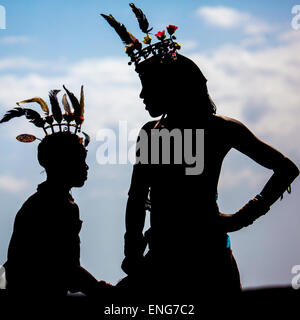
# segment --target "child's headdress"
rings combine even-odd
[[[64,86],[63,87],[66,92],[61,99],[65,113],[62,113],[57,96],[60,90],[51,90],[49,93],[49,99],[50,101],[52,114],[50,114],[50,110],[47,103],[41,97],[36,97],[17,102],[18,107],[8,111],[0,121],[0,123],[7,122],[14,118],[24,116],[32,123],[43,130],[46,136],[60,132],[69,132],[75,134],[80,133],[82,124],[84,120],[84,96],[83,85],[81,88],[80,100],[77,99],[75,95]],[[24,108],[19,105],[25,103],[38,103],[45,114],[41,115],[36,111],[28,108]],[[29,134],[22,134],[15,137],[22,142],[32,142],[39,138]],[[86,147],[91,139],[86,133],[82,132],[84,139],[80,138]],[[72,110],[68,101],[67,95],[71,103],[73,110]]]

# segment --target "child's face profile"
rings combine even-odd
[[[68,166],[64,166],[64,168],[61,172],[62,178],[70,187],[82,187],[87,179],[88,175],[88,170],[89,168],[86,162],[87,150],[82,146],[84,145],[80,145],[77,151],[68,155],[70,155],[67,160],[69,164]]]

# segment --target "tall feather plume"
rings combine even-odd
[[[80,104],[78,100],[72,92],[70,92],[63,84],[63,87],[65,90],[72,104],[74,111],[74,115],[76,124],[79,125],[82,123],[83,119],[81,117],[81,109]]]
[[[0,123],[2,123],[7,122],[16,117],[20,117],[24,115],[25,115],[25,109],[24,109],[20,107],[17,107],[13,109],[6,112],[6,113],[0,121]]]
[[[130,6],[138,21],[140,29],[145,33],[148,34],[153,28],[148,29],[149,27],[149,23],[145,15],[141,9],[136,7],[133,3],[130,3],[129,6]]]
[[[74,120],[74,115],[71,110],[70,106],[67,99],[67,95],[65,93],[62,98],[62,102],[65,112],[65,114],[63,116],[67,123],[68,127],[68,132],[70,129],[70,122]]]
[[[84,94],[83,85],[81,85],[80,101],[80,115],[83,119],[84,115]]]
[[[39,113],[34,110],[26,108],[25,109],[25,115],[28,120],[36,126],[42,128],[43,128],[45,124],[45,120],[41,117]]]
[[[17,107],[13,109],[8,111],[0,121],[0,123],[7,122],[12,119],[16,117],[24,116],[32,123],[39,127],[43,128],[45,123],[45,120],[41,117],[39,113],[31,109],[19,107]]]
[[[60,125],[61,122],[63,118],[62,116],[62,112],[58,102],[57,95],[60,91],[61,90],[51,90],[49,93],[49,97],[51,105],[52,111],[53,116],[57,123]]]
[[[115,19],[111,14],[109,15],[101,14],[101,15],[115,30],[123,42],[127,45],[135,43],[135,42],[137,39],[129,32],[127,30],[124,24],[122,24]]]
[[[18,106],[20,103],[28,103],[35,102],[39,104],[44,112],[45,112],[46,115],[49,115],[49,109],[47,104],[42,98],[38,97],[34,97],[32,98],[18,102],[17,103]]]
[[[70,114],[72,113],[71,110],[69,103],[68,103],[66,94],[64,94],[62,98],[62,102],[64,109],[66,113],[66,114]]]

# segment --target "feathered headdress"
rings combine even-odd
[[[175,38],[174,34],[178,27],[174,25],[170,25],[166,27],[167,31],[169,35],[169,38],[166,37],[165,30],[159,32],[155,35],[159,41],[151,45],[152,38],[150,35],[150,31],[154,28],[149,28],[149,23],[145,15],[142,10],[138,8],[132,3],[129,4],[138,21],[139,26],[142,32],[146,34],[142,42],[147,46],[143,48],[142,43],[129,32],[127,31],[126,27],[115,19],[111,14],[109,15],[101,14],[105,19],[115,30],[125,45],[125,51],[130,58],[129,64],[133,63],[136,65],[142,61],[152,56],[158,56],[162,61],[167,60],[176,60],[176,51],[180,50],[181,46],[176,42],[174,42]]]
[[[43,129],[45,135],[54,134],[55,132],[68,131],[76,134],[81,131],[81,127],[84,120],[84,97],[83,86],[81,86],[80,102],[72,92],[70,92],[63,84],[63,87],[66,92],[62,98],[62,102],[65,112],[62,113],[57,96],[60,90],[51,90],[49,93],[49,99],[50,101],[52,114],[51,114],[47,103],[40,97],[35,97],[21,101],[16,103],[18,107],[8,111],[6,113],[0,121],[0,123],[7,122],[14,118],[24,116],[32,123],[36,126]],[[42,116],[35,110],[21,107],[20,105],[25,103],[38,103],[44,113]],[[22,134],[16,137],[20,142],[32,142],[40,139],[30,134]],[[86,133],[82,132],[84,136],[84,145],[87,146],[90,140],[89,136]],[[68,101],[67,95],[73,108],[72,110]],[[71,128],[74,128],[72,132]]]

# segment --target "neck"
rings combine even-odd
[[[47,176],[47,178],[46,182],[54,186],[59,190],[67,192],[69,192],[72,187],[67,183],[66,182],[61,180],[61,178],[54,177],[50,176]]]
[[[188,113],[179,115],[173,114],[168,114],[166,118],[166,123],[173,128],[186,128],[198,126],[203,124],[205,120],[204,117],[198,114]]]
[[[205,126],[205,125],[211,116],[206,115],[202,113],[196,108],[186,108],[186,112],[183,108],[180,113],[173,110],[174,111],[167,114],[165,120],[162,122],[166,121],[170,127],[175,128],[187,128],[191,127],[192,128],[194,127]]]

